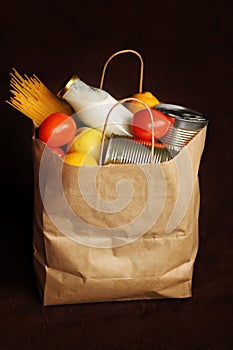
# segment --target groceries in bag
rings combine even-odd
[[[107,143],[107,147],[104,156],[103,163],[104,165],[113,164],[129,163],[138,164],[146,164],[151,163],[151,143],[142,139],[125,137],[118,135],[113,134]],[[168,161],[174,157],[165,146],[161,143],[155,141],[154,154],[152,163],[159,163],[163,162]]]
[[[199,112],[193,110],[182,106],[171,104],[166,104],[158,104],[155,108],[159,111],[173,119],[173,124],[161,139],[163,143],[173,149],[180,150],[205,126],[206,126],[208,122],[208,118]]]
[[[109,93],[103,90],[90,86],[82,81],[79,77],[74,75],[68,82],[63,89],[57,94],[67,101],[73,108],[77,114],[77,118],[84,124],[100,130],[102,131],[104,127],[106,118],[110,110],[117,102]],[[114,110],[111,116],[111,122],[108,128],[106,135],[109,136],[113,133],[116,133],[126,135],[130,135],[130,123],[133,115],[134,114],[122,105],[119,105],[117,109]]]
[[[149,108],[153,108],[158,104],[160,103],[157,97],[153,95],[150,91],[144,91],[144,92],[133,94],[132,97],[136,99],[145,103]],[[132,101],[132,103],[130,106],[130,110],[134,113],[143,109],[143,105],[140,102]]]
[[[14,69],[10,74],[11,77],[10,82],[11,91],[12,95],[7,103],[31,119],[36,129],[50,114],[57,112],[61,112],[65,114],[70,115],[74,113],[72,107],[63,100],[60,99],[49,90],[35,74],[29,78],[27,75],[22,76]]]
[[[15,69],[11,76],[11,84],[13,97],[7,102],[33,120],[36,136],[50,148],[59,157],[68,163],[75,166],[86,165],[96,165],[99,159],[99,165],[126,163],[142,164],[166,162],[176,156],[180,151],[208,122],[207,117],[200,113],[186,107],[160,102],[152,93],[147,91],[142,93],[134,94],[130,103],[124,104],[119,103],[106,91],[90,86],[74,75],[56,96],[36,77],[21,76]],[[104,142],[103,155],[100,154],[101,146]],[[105,125],[107,117],[110,117],[108,125]],[[154,137],[152,143],[152,128]],[[102,134],[105,127],[105,135]],[[81,128],[79,122],[83,123]]]

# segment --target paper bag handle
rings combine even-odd
[[[141,103],[148,111],[150,116],[152,128],[151,129],[152,138],[151,151],[151,163],[154,163],[154,157],[155,139],[153,123],[154,122],[151,110],[144,102],[136,98],[130,97],[121,100],[114,104],[109,111],[106,117],[104,127],[102,133],[101,145],[100,149],[99,160],[99,164],[101,167],[103,160],[103,155],[104,143],[106,132],[106,130],[111,113],[115,107],[119,105],[120,104],[131,101],[135,101]]]
[[[142,93],[143,80],[143,76],[144,64],[143,60],[141,56],[137,51],[129,49],[125,49],[127,50],[123,50],[115,52],[114,54],[110,56],[108,60],[106,62],[103,68],[101,76],[100,85],[100,89],[104,88],[103,87],[104,80],[106,71],[106,69],[110,61],[115,57],[121,54],[126,53],[132,53],[138,56],[140,60],[140,71],[139,88],[139,93]]]

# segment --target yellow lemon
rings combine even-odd
[[[96,129],[87,127],[83,127],[78,130],[78,133],[73,140],[68,152],[81,152],[88,153],[93,157],[98,160],[99,155],[100,147],[102,139],[102,132]]]
[[[82,152],[73,152],[66,154],[66,156],[64,157],[64,161],[69,164],[71,165],[78,166],[97,166],[98,164],[96,160],[90,155],[86,153]]]
[[[148,91],[146,91],[142,93],[137,93],[132,96],[132,97],[137,99],[143,102],[150,108],[152,108],[159,103],[160,103],[158,99],[150,92]],[[142,109],[145,109],[145,106],[139,102],[135,101],[132,100],[129,107],[131,111],[135,113],[136,112]]]

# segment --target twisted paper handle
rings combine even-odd
[[[154,162],[154,156],[155,140],[153,122],[153,118],[151,110],[144,102],[140,100],[135,98],[130,97],[121,100],[114,104],[109,111],[106,117],[104,126],[102,134],[101,146],[100,150],[99,161],[99,165],[102,165],[103,160],[103,156],[104,142],[106,134],[106,130],[110,117],[112,110],[117,106],[126,102],[135,101],[140,103],[148,110],[151,122],[152,143],[151,148],[151,164],[155,163]]]
[[[117,52],[110,56],[108,60],[106,62],[103,68],[101,76],[100,85],[100,89],[104,88],[103,87],[104,80],[106,71],[106,69],[110,61],[115,57],[121,54],[126,53],[132,53],[138,56],[140,60],[140,72],[139,89],[139,93],[142,93],[143,79],[144,64],[143,60],[141,56],[137,51],[129,49],[125,49],[127,50],[122,50]]]

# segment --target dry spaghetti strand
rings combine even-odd
[[[57,112],[62,112],[70,116],[73,112],[72,108],[68,105],[64,103],[57,97],[40,81],[36,75],[29,77],[27,75],[21,76],[14,68],[12,73],[10,73],[11,77],[10,82],[12,96],[10,97],[10,101],[5,101],[9,104],[31,119],[37,128],[50,114]]]

